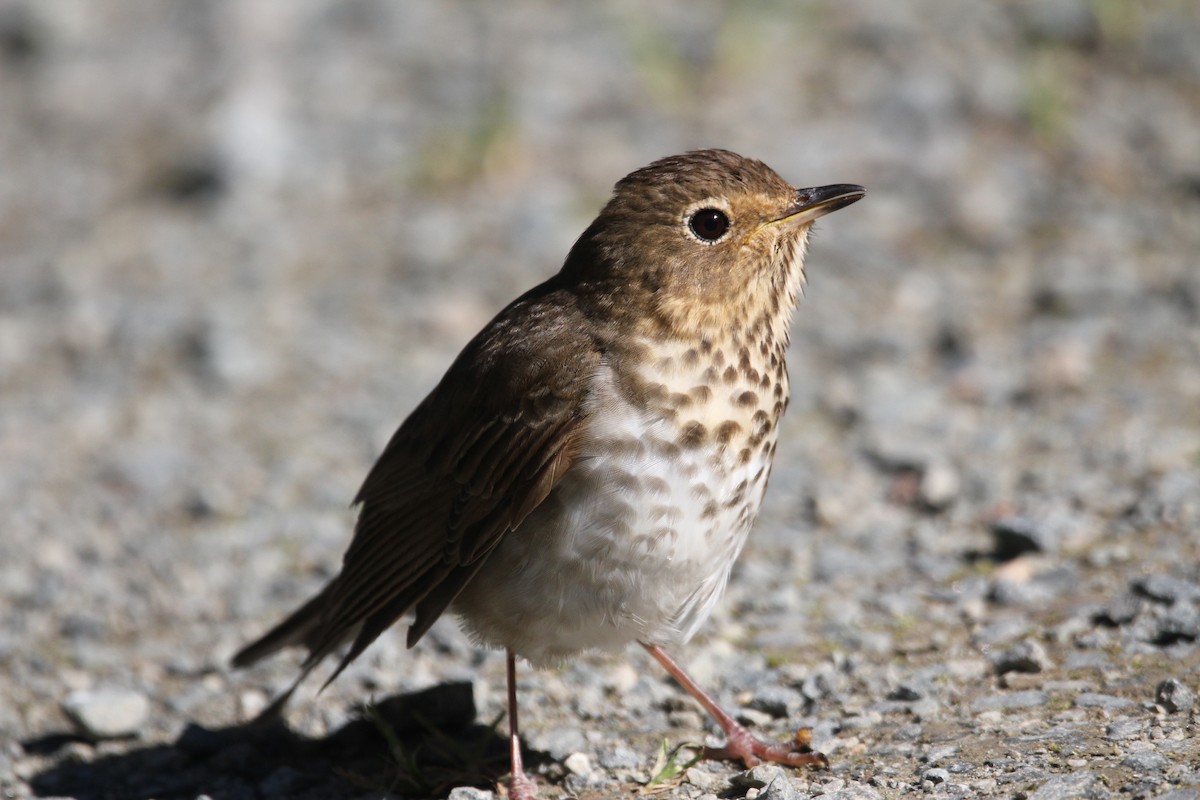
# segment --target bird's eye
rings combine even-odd
[[[714,242],[720,239],[727,231],[730,225],[729,217],[723,211],[713,208],[704,208],[695,212],[688,221],[691,231],[701,240],[707,242]]]

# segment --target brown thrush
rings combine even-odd
[[[804,743],[770,744],[759,741],[717,705],[661,648],[686,642],[703,623],[723,590],[761,505],[775,452],[779,422],[790,397],[785,359],[790,319],[804,278],[803,255],[813,221],[865,196],[856,184],[795,189],[764,164],[723,150],[702,150],[660,160],[618,181],[611,200],[574,245],[559,273],[509,304],[465,347],[438,384],[395,433],[356,496],[361,512],[340,573],[319,594],[233,659],[241,667],[292,644],[308,649],[301,677],[347,641],[336,675],[403,614],[414,613],[406,641],[413,645],[448,608],[480,643],[506,649],[512,758],[511,797],[530,798],[537,790],[521,766],[515,693],[515,655],[544,666],[590,649],[615,649],[637,640],[714,716],[728,736],[725,747],[705,749],[708,757],[797,765],[826,763]]]

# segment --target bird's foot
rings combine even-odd
[[[510,779],[508,786],[508,800],[536,800],[538,794],[535,782],[523,771],[518,772],[514,772]]]
[[[797,730],[792,742],[788,743],[763,742],[740,724],[735,723],[726,729],[727,741],[722,747],[705,747],[702,754],[704,759],[742,761],[748,769],[767,761],[795,767],[806,766],[817,768],[828,768],[829,762],[825,755],[811,748],[812,729],[802,728]]]

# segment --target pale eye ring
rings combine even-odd
[[[705,207],[694,212],[688,219],[688,225],[692,233],[703,242],[714,243],[723,237],[730,227],[730,219],[724,211],[711,207]]]

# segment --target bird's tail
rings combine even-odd
[[[238,652],[232,659],[232,665],[236,668],[247,667],[284,648],[294,646],[302,646],[312,650],[313,646],[311,640],[321,621],[323,611],[327,606],[327,600],[335,584],[330,583],[319,593],[261,637]]]
[[[235,654],[231,662],[235,668],[247,667],[287,647],[298,646],[306,648],[309,652],[300,673],[290,687],[280,695],[256,717],[255,724],[266,724],[278,717],[294,692],[321,659],[316,655],[314,643],[328,599],[334,584],[330,583],[319,593],[261,637]]]

